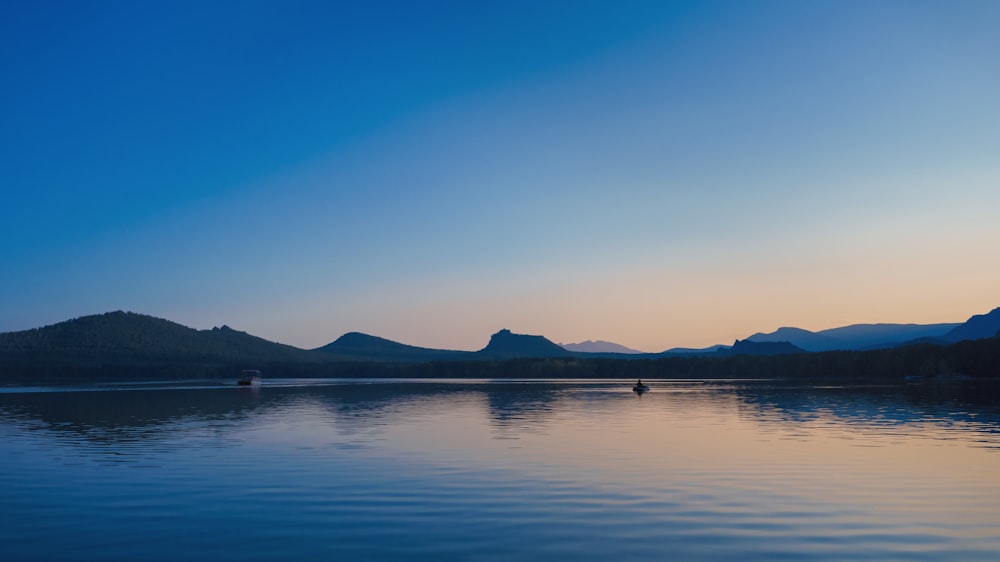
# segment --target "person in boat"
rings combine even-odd
[[[643,384],[640,378],[638,380],[635,386],[638,388],[643,388],[644,385]]]

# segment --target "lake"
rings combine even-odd
[[[57,388],[0,387],[0,560],[240,560],[997,560],[1000,550],[1000,390],[996,381],[929,381],[887,386],[822,386],[782,381],[650,381],[651,391],[639,396],[623,381],[269,380],[258,388],[239,388],[231,381],[89,385]]]

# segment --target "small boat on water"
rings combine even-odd
[[[641,394],[645,392],[649,391],[649,386],[645,384],[641,383],[641,381],[640,381],[633,386],[633,391],[638,393]]]
[[[238,385],[245,386],[253,386],[260,385],[261,381],[261,371],[257,370],[243,370],[239,379],[238,380]]]

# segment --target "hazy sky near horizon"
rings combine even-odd
[[[1000,1],[502,2],[6,2],[0,11],[0,332],[25,329],[122,308],[201,328],[225,324],[273,340],[311,349],[356,330],[420,346],[478,350],[501,327],[567,342],[601,338],[648,351],[723,343],[788,324],[814,330],[865,322],[959,322],[1000,305]]]

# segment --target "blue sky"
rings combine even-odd
[[[956,322],[1000,304],[1000,34],[1000,3],[893,1],[866,2],[25,2],[0,5],[0,272],[0,331],[25,329],[120,308],[162,317],[201,329],[223,324],[284,343],[315,348],[352,329],[424,346],[477,349],[500,327],[566,342],[603,338],[648,351],[721,343],[788,324],[816,330],[857,322]]]

